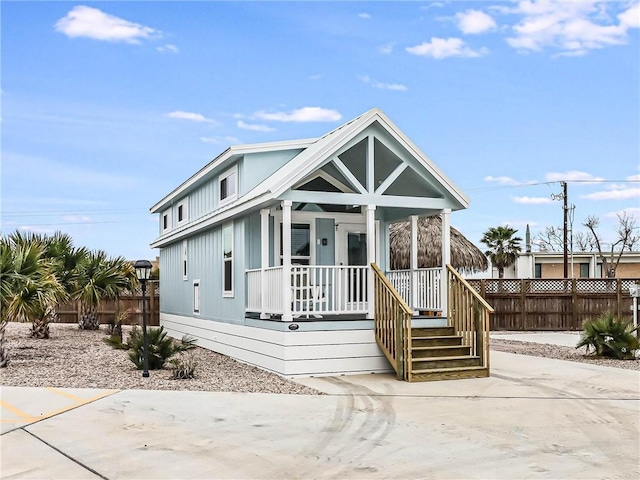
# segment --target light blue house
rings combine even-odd
[[[412,269],[402,272],[388,272],[388,277],[415,313],[445,312],[439,319],[414,318],[412,326],[447,325],[447,305],[450,213],[468,207],[467,197],[378,109],[373,109],[318,138],[230,147],[150,208],[160,216],[160,233],[151,246],[160,249],[160,322],[171,335],[180,338],[184,333],[198,338],[198,345],[287,376],[324,375],[391,371],[393,359],[374,325],[376,291],[372,262],[384,272],[388,266],[389,224],[410,218],[413,226]],[[418,216],[443,216],[443,267],[434,269],[418,269],[415,226]],[[404,358],[409,359],[412,350],[405,349]],[[489,367],[477,361],[485,373]]]

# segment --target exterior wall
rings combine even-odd
[[[300,149],[288,150],[270,152],[246,154],[243,159],[241,173],[239,170],[239,195],[243,195],[251,190],[300,153]]]
[[[562,278],[564,274],[564,266],[562,253],[557,253],[533,252],[535,253],[521,255],[515,266],[505,271],[505,278],[534,278],[535,270],[535,264],[541,264],[541,278]],[[571,256],[569,256],[568,265],[569,274],[573,273],[573,278],[581,278],[581,264],[589,264],[589,278],[603,278],[602,263],[597,253],[581,253],[574,253],[573,260],[573,270],[571,268]],[[640,278],[640,253],[636,252],[624,253],[616,270],[615,278]],[[497,278],[497,274],[494,270],[493,278]]]
[[[335,219],[327,218],[318,218],[316,221],[316,226],[315,230],[316,236],[316,265],[334,265],[335,261]],[[323,239],[326,239],[327,245],[323,245]]]
[[[245,226],[247,219],[234,221],[234,243],[233,258],[234,296],[229,298],[223,296],[223,267],[221,226],[203,232],[187,240],[187,253],[188,272],[187,279],[183,280],[182,267],[182,241],[160,249],[160,269],[162,277],[161,285],[160,306],[161,312],[189,317],[233,323],[241,322],[244,317],[245,305]],[[197,315],[193,310],[193,280],[199,280],[199,298],[200,310]]]
[[[333,330],[324,330],[304,331],[303,328],[314,324],[300,324],[301,328],[297,331],[275,330],[246,325],[233,325],[228,323],[216,322],[165,313],[161,313],[161,323],[171,337],[180,338],[186,334],[197,338],[197,345],[279,374],[290,377],[371,373],[379,373],[392,371],[389,363],[375,341],[373,326],[368,324],[359,328],[348,328],[353,322],[334,322]]]
[[[624,263],[620,262],[616,270],[616,278],[640,278],[640,263]]]

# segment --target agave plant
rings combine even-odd
[[[576,348],[586,347],[587,354],[592,350],[592,354],[597,356],[610,357],[622,360],[629,359],[635,359],[635,352],[640,349],[640,344],[638,338],[638,328],[634,328],[629,320],[620,319],[611,313],[606,313],[595,319],[586,320],[583,324],[583,332]]]
[[[168,359],[177,353],[189,350],[195,348],[196,339],[185,335],[179,343],[171,338],[167,338],[167,334],[162,326],[159,328],[151,328],[147,329],[148,358],[150,370],[161,369]],[[143,368],[143,357],[144,349],[142,332],[137,328],[132,329],[127,343],[130,350],[129,357],[139,370]]]

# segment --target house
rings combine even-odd
[[[475,358],[433,362],[414,360],[414,372],[427,364],[456,379],[462,366],[474,365],[476,377],[488,375],[487,356],[475,355],[488,345],[488,336],[469,327],[455,329],[447,317],[448,281],[456,272],[448,272],[450,213],[468,207],[469,200],[379,109],[373,109],[318,138],[230,147],[150,208],[160,216],[160,233],[151,246],[160,249],[160,321],[170,335],[179,338],[185,333],[197,337],[199,345],[285,376],[330,375],[369,372],[404,371],[419,343],[415,339],[427,331],[411,328],[431,327],[429,334],[444,336],[447,328],[472,346],[448,344],[449,353],[471,352]],[[404,292],[404,299],[388,297],[411,319],[399,326],[376,283],[389,264],[389,225],[410,218],[414,240],[418,216],[442,216],[442,267],[418,270],[415,240],[412,247],[412,269],[390,273],[388,279]],[[401,328],[403,338],[393,332]],[[383,280],[380,289],[388,288]]]
[[[513,266],[505,270],[505,278],[537,278],[548,279],[564,277],[564,252],[551,252],[547,251],[537,252],[523,252]],[[597,252],[569,252],[567,259],[569,278],[605,278],[607,274],[603,272],[602,260]],[[621,257],[616,269],[615,278],[640,278],[640,252],[624,252]]]

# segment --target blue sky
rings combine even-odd
[[[562,202],[550,198],[561,192],[560,181],[568,181],[569,205],[575,205],[574,228],[577,232],[588,215],[600,216],[602,237],[611,241],[619,212],[640,217],[640,9],[638,1],[528,1],[500,2],[12,2],[1,3],[2,173],[2,233],[19,228],[48,233],[61,230],[73,236],[76,243],[133,259],[154,257],[158,253],[147,246],[158,234],[157,220],[147,209],[231,144],[317,137],[373,107],[381,108],[471,199],[471,209],[452,214],[452,224],[477,245],[485,229],[506,223],[523,231],[528,222],[534,234],[548,226],[562,225]]]

